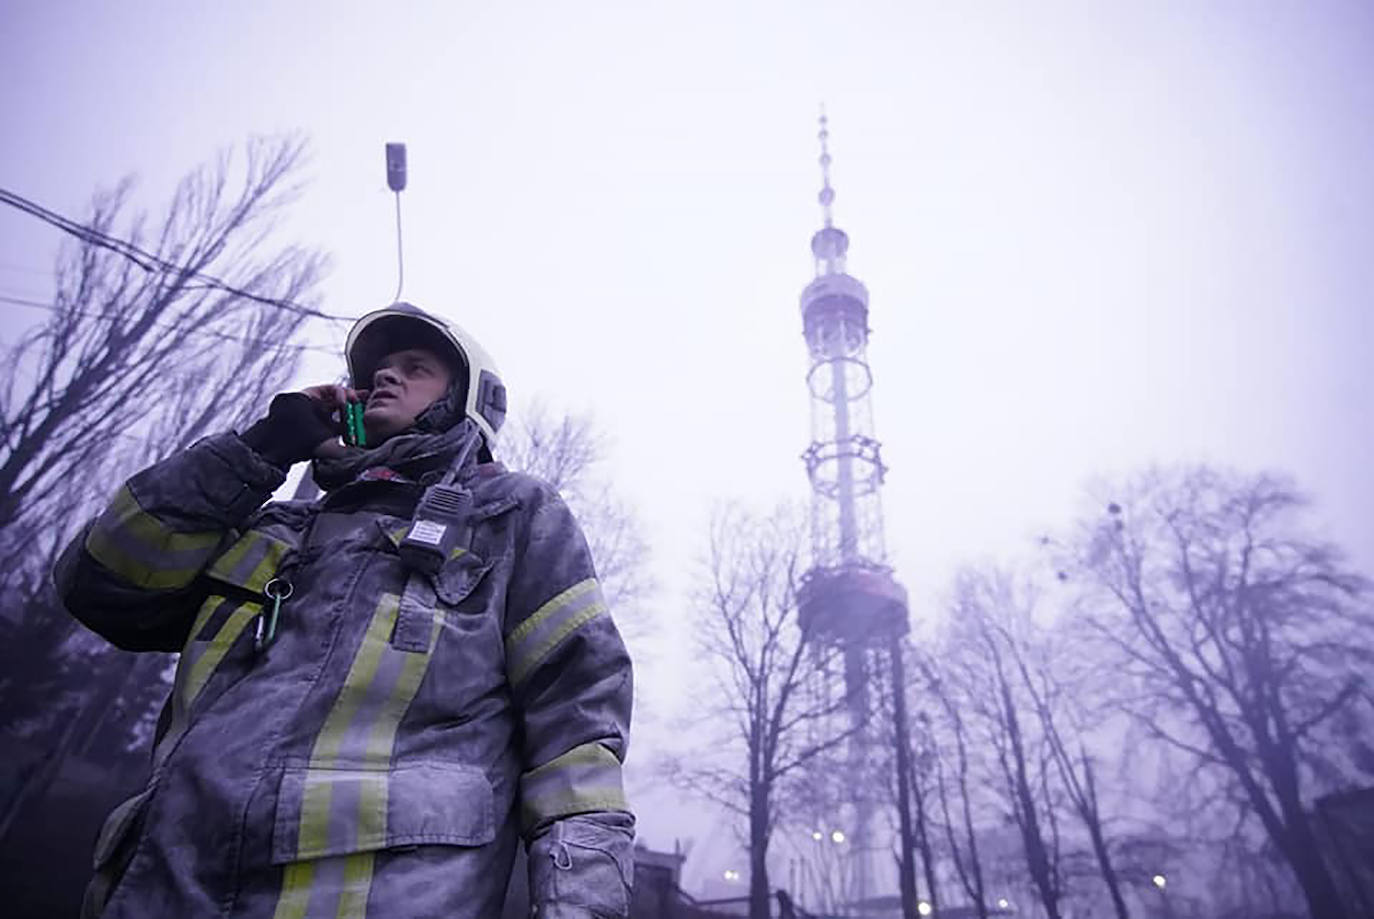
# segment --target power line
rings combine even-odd
[[[9,271],[30,274],[34,275],[51,276],[51,270],[24,265],[6,262],[0,262],[0,271]]]
[[[161,258],[127,241],[74,221],[4,188],[0,188],[0,201],[41,220],[89,244],[109,250],[124,257],[148,272],[159,270],[186,273],[186,268]],[[188,272],[189,276],[199,279],[207,287],[220,290],[233,295],[312,318],[319,318],[331,321],[352,322],[351,318],[328,313],[285,300],[262,296],[233,286],[214,276],[199,272]]]
[[[393,297],[393,302],[399,301],[402,290],[404,275],[403,261],[400,192],[395,192],[396,206],[397,244],[398,268],[398,284],[396,293]]]
[[[203,335],[229,341],[302,351],[306,350],[338,357],[338,350],[320,346],[296,343],[284,343],[279,341],[235,335],[202,328],[186,329],[171,324],[161,323],[160,328],[182,331],[192,335]],[[119,314],[76,309],[64,310],[54,305],[38,301],[0,294],[0,302],[44,310],[55,313],[68,312],[87,317],[111,319],[122,318]]]

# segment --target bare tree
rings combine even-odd
[[[855,860],[847,838],[837,836],[837,817],[854,801],[854,788],[860,784],[884,781],[881,769],[876,767],[868,774],[856,776],[853,772],[854,762],[842,748],[834,748],[818,755],[774,792],[775,804],[779,817],[776,831],[794,854],[801,868],[800,876],[795,878],[796,894],[806,908],[827,915],[844,913],[857,894]]]
[[[975,718],[995,755],[993,776],[1019,833],[1027,870],[1047,917],[1059,919],[1063,886],[1060,858],[1060,837],[1055,797],[1050,786],[1048,753],[1031,705],[1027,702],[1015,661],[1024,654],[1030,628],[1031,598],[1003,571],[966,569],[956,580],[954,603],[942,643],[947,687],[956,693],[966,716]]]
[[[650,552],[641,525],[631,506],[615,489],[603,466],[607,450],[606,440],[588,414],[556,413],[537,401],[512,418],[503,431],[499,458],[510,468],[539,477],[557,489],[582,523],[610,606],[623,614],[616,619],[630,638],[638,638],[649,625],[647,616],[635,614],[655,588],[649,568]]]
[[[86,749],[101,723],[123,715],[131,726],[147,722],[147,712],[128,709],[123,691],[135,677],[157,681],[161,667],[135,669],[135,655],[117,652],[81,629],[59,607],[46,578],[57,553],[122,480],[144,465],[214,431],[243,427],[294,374],[301,345],[293,342],[309,315],[322,315],[312,304],[325,261],[316,253],[292,247],[269,249],[267,239],[276,219],[297,195],[306,147],[296,138],[253,140],[239,156],[229,151],[182,179],[161,217],[127,213],[132,181],[95,196],[88,221],[58,255],[53,300],[46,316],[7,347],[0,370],[0,549],[8,560],[0,574],[0,614],[15,624],[0,656],[0,706],[11,736],[27,736],[46,753],[0,810],[0,837],[26,799],[42,791],[67,752]],[[61,726],[57,739],[41,740]]]
[[[670,776],[682,786],[711,799],[747,820],[750,867],[750,919],[766,919],[769,915],[768,854],[786,784],[849,737],[847,697],[822,690],[817,675],[837,669],[838,649],[811,643],[798,624],[796,598],[805,530],[800,513],[783,508],[765,519],[731,507],[717,513],[713,519],[701,587],[697,594],[701,648],[712,668],[718,692],[706,707],[713,724],[724,725],[722,748],[744,754],[714,766],[704,757],[670,764]]]
[[[125,215],[132,180],[95,197],[84,237],[62,249],[57,263],[55,292],[48,315],[7,349],[0,370],[0,546],[13,561],[0,575],[5,605],[26,603],[40,592],[54,556],[84,518],[81,512],[107,496],[113,483],[156,456],[214,431],[239,425],[263,410],[266,398],[293,375],[300,349],[291,340],[314,309],[300,303],[311,298],[325,261],[318,254],[292,247],[267,252],[264,244],[276,218],[298,193],[297,174],[304,158],[304,144],[295,138],[252,141],[241,158],[227,152],[182,179],[161,219]],[[127,237],[146,258],[119,251],[106,242],[119,222],[127,223]]]
[[[1129,919],[1129,912],[1113,857],[1100,789],[1100,766],[1088,750],[1089,727],[1110,717],[1110,708],[1101,704],[1103,683],[1110,677],[1101,666],[1095,666],[1080,644],[1073,641],[1071,628],[1044,628],[1032,622],[1029,595],[1020,603],[1008,576],[994,572],[967,586],[973,600],[982,592],[995,606],[996,614],[990,615],[986,606],[973,617],[982,645],[993,656],[994,669],[1005,683],[1000,690],[1005,711],[1014,692],[1025,718],[1034,721],[1043,753],[1053,765],[1058,787],[1087,833],[1096,872],[1107,888],[1117,919]],[[1049,769],[1041,770],[1042,781],[1049,782]],[[1014,718],[1002,717],[1009,726]]]
[[[1237,800],[1252,812],[1295,875],[1314,919],[1346,919],[1346,912],[1321,853],[1308,805],[1310,797],[1352,777],[1340,758],[1346,752],[1321,735],[1339,715],[1371,706],[1367,680],[1374,658],[1366,581],[1348,570],[1334,547],[1306,535],[1293,519],[1304,503],[1288,481],[1271,475],[1241,477],[1201,468],[1150,473],[1126,488],[1108,505],[1105,517],[1084,521],[1075,544],[1075,573],[1083,578],[1090,607],[1083,620],[1113,657],[1131,691],[1120,699],[1153,736],[1191,756],[1199,765],[1229,778]]]
[[[927,690],[936,703],[923,723],[930,746],[934,788],[949,856],[961,888],[973,904],[978,919],[987,919],[987,881],[978,842],[978,815],[981,784],[976,781],[974,773],[975,765],[970,745],[969,729],[963,713],[963,705],[958,688],[946,676],[943,655],[924,654],[916,657],[917,667],[924,678]]]
[[[912,738],[912,746],[910,787],[912,792],[914,840],[921,859],[922,870],[927,892],[926,899],[930,906],[932,914],[938,914],[940,899],[937,867],[933,794],[937,794],[933,784],[936,777],[936,748],[932,737],[929,717],[921,711]]]
[[[880,682],[874,722],[884,729],[880,749],[892,750],[890,761],[880,763],[875,785],[887,789],[885,804],[889,808],[893,834],[893,857],[899,873],[899,893],[907,883],[911,886],[903,894],[903,911],[914,914],[919,912],[916,871],[918,861],[926,894],[923,898],[930,912],[938,913],[940,902],[935,832],[935,758],[937,753],[929,714],[920,707],[928,702],[920,652],[907,638],[901,638],[904,659],[917,662],[914,674],[908,677],[903,666],[900,674],[894,673],[892,683]],[[909,723],[903,739],[897,727],[897,691],[904,693],[907,711],[916,711],[914,723]],[[907,800],[904,806],[897,771],[904,766],[907,772]],[[905,807],[908,812],[908,839],[903,838],[901,810]],[[902,877],[908,859],[911,863],[909,879]],[[900,746],[905,741],[908,755],[898,756]],[[893,650],[890,646],[888,653],[890,663]]]

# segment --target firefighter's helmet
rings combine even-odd
[[[494,451],[498,432],[507,413],[506,390],[493,360],[473,337],[455,324],[428,313],[409,303],[397,302],[362,316],[350,330],[345,348],[351,385],[359,390],[371,388],[376,367],[387,354],[409,347],[426,347],[454,365],[456,386],[450,392],[453,424],[464,416],[472,419],[478,427],[489,451]],[[425,422],[428,411],[418,420]]]

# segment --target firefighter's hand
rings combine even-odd
[[[339,440],[340,426],[332,420],[335,412],[341,413],[348,402],[365,403],[368,395],[368,390],[355,390],[339,384],[323,384],[305,388],[301,393],[313,401],[325,414],[330,420],[332,425],[330,435],[313,446],[311,456],[321,458],[335,457],[343,454],[348,449]]]
[[[257,422],[241,435],[241,439],[252,449],[269,462],[286,471],[292,464],[323,454],[317,453],[327,442],[336,442],[338,435],[337,427],[324,403],[305,393],[281,393],[273,399],[266,417]]]
[[[365,390],[357,390],[346,387],[340,384],[322,384],[302,389],[301,393],[324,407],[330,412],[342,410],[347,402],[366,402],[369,392]]]

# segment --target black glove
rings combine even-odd
[[[317,446],[324,441],[339,435],[339,426],[332,420],[330,411],[319,402],[298,391],[276,395],[270,404],[268,414],[239,436],[244,443],[269,462],[285,470],[295,463],[311,459]]]

